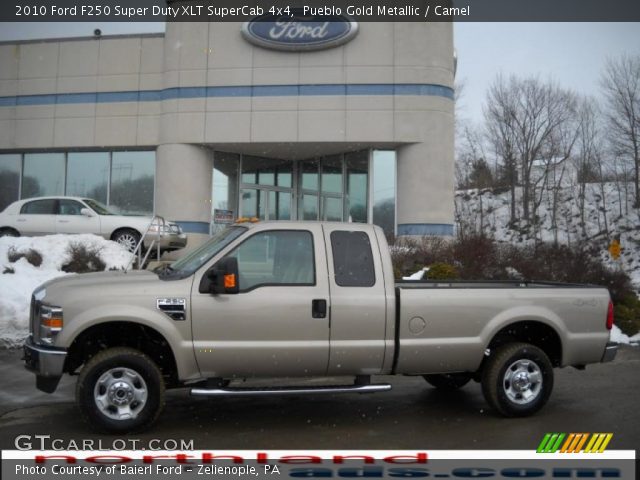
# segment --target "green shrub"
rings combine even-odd
[[[460,277],[459,273],[455,266],[447,263],[438,262],[438,263],[431,264],[427,273],[427,278],[435,280],[454,280]]]
[[[614,313],[615,318],[614,323],[627,335],[632,336],[639,332],[640,332],[640,301],[635,294],[631,293],[626,295],[622,300],[615,304]]]

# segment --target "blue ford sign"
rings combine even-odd
[[[344,15],[305,16],[294,13],[293,15],[277,15],[267,14],[259,16],[250,21],[243,23],[242,34],[249,42],[262,47],[279,50],[298,51],[319,50],[334,47],[345,43],[352,39],[358,32],[358,23]]]

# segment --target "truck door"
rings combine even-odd
[[[237,258],[239,294],[220,294],[200,293],[198,275],[194,283],[192,295],[192,320],[195,355],[201,371],[207,377],[299,376],[326,375],[329,353],[329,294],[322,228],[319,224],[303,228],[284,225],[278,229],[262,230],[258,228],[225,256]]]
[[[385,291],[385,282],[377,239],[370,227],[360,227],[354,224],[327,224],[323,226],[327,249],[331,306],[329,375],[350,375],[357,374],[368,375],[380,373],[383,367],[387,337],[386,331],[387,301]]]

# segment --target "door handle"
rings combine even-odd
[[[58,220],[59,223],[69,223],[69,220]]]
[[[327,312],[327,301],[324,299],[313,299],[312,302],[312,318],[326,318]]]

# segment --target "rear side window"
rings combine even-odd
[[[56,214],[56,200],[52,199],[46,200],[37,200],[29,202],[23,205],[20,212],[22,214]]]
[[[354,231],[333,231],[330,236],[333,253],[333,260],[335,275],[335,281],[337,285],[347,287],[372,287],[375,283],[375,273],[371,246],[368,235],[364,232]]]

